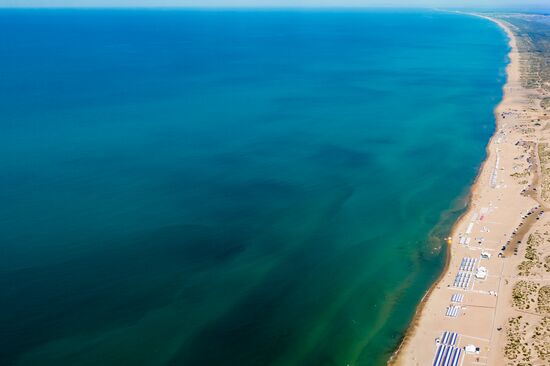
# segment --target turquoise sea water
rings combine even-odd
[[[501,97],[507,48],[505,36],[492,22],[472,17],[434,12],[254,11],[10,11],[0,11],[0,281],[0,364],[11,365],[383,365],[399,342],[417,304],[443,266],[445,251],[437,249],[458,211],[457,202],[474,179],[494,125],[492,110]]]

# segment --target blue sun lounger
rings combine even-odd
[[[460,308],[459,306],[453,306],[455,305],[447,307],[446,316],[451,317],[457,317],[459,312]]]
[[[468,270],[468,271],[472,272],[470,271],[474,271],[477,260],[478,259],[473,259],[470,263]]]
[[[458,366],[459,364],[462,353],[462,349],[456,346],[458,339],[458,335],[457,333],[445,331],[440,339],[440,343],[437,348],[433,364],[433,366]]]
[[[452,346],[456,345],[458,338],[458,334],[453,332],[444,331],[440,339],[440,343],[446,345],[452,345]]]
[[[464,257],[461,262],[459,269],[459,270],[463,270],[466,266],[468,257],[467,259],[467,257]]]
[[[451,298],[451,302],[462,302],[464,297],[464,296],[465,295],[461,294],[456,293],[458,294],[453,294]]]
[[[464,257],[461,262],[460,268],[458,269],[462,270],[466,267],[468,259],[467,257]]]
[[[459,308],[458,306],[448,306],[447,309],[446,313],[445,311],[445,316],[448,316],[452,318],[456,318],[458,316],[458,312]]]
[[[460,348],[454,346],[446,345],[439,345],[437,349],[436,354],[434,361],[433,366],[456,366],[459,364],[460,358],[462,351]]]

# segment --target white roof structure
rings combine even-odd
[[[479,279],[483,279],[487,277],[487,269],[484,267],[479,267],[477,270],[475,277]]]
[[[477,351],[476,346],[472,344],[465,346],[465,352],[471,354],[475,354]]]
[[[489,259],[491,256],[491,254],[485,251],[481,252],[481,257],[484,258]]]

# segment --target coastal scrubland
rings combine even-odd
[[[510,279],[512,286],[510,303],[512,308],[505,327],[506,338],[503,351],[505,360],[508,365],[545,365],[550,361],[550,222],[544,219],[534,221],[526,242],[517,255],[515,269]],[[527,14],[503,14],[494,16],[509,26],[515,36],[519,55],[521,85],[527,90],[527,102],[523,105],[521,131],[526,141],[535,145],[532,164],[538,179],[533,183],[532,196],[546,210],[550,205],[550,116],[548,111],[550,107],[550,17],[545,15]],[[521,179],[520,173],[516,173],[516,178]]]

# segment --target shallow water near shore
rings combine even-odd
[[[445,254],[440,240],[459,212],[451,210],[473,181],[485,155],[485,147],[494,130],[493,109],[501,99],[508,47],[505,35],[494,23],[480,18],[436,12],[217,11],[63,10],[0,11],[0,18],[0,50],[0,229],[2,236],[0,263],[0,364],[13,365],[383,365],[398,344],[421,298],[442,269]]]

